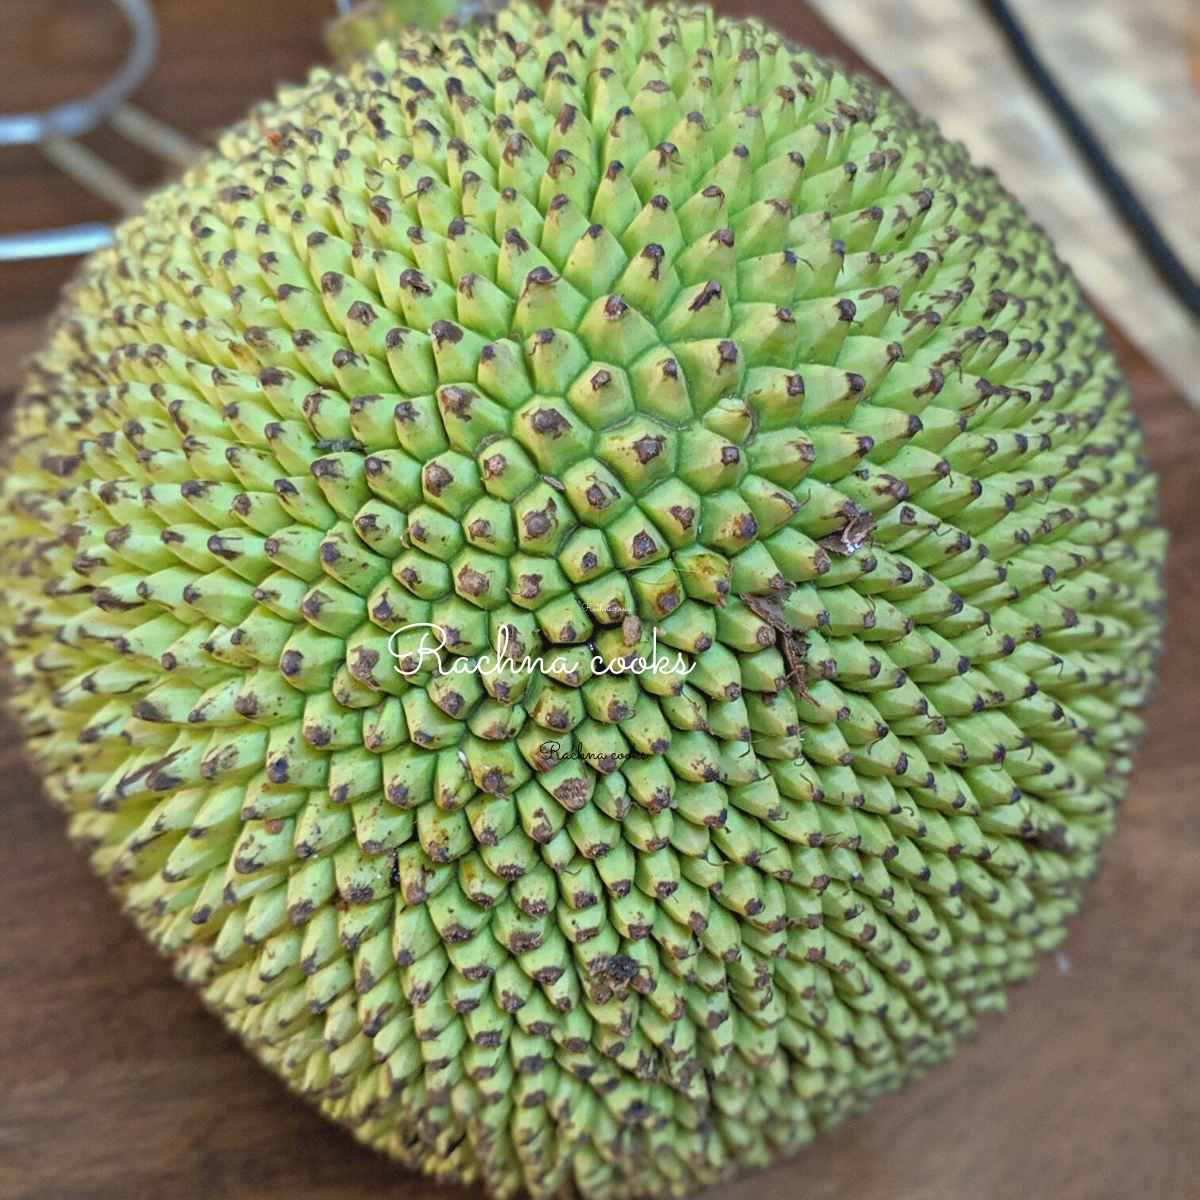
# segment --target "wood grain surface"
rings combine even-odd
[[[1200,630],[1194,601],[1200,586],[1200,418],[1118,334],[1163,486],[1164,515],[1173,532],[1170,637],[1162,684],[1118,838],[1067,943],[952,1062],[785,1164],[704,1197],[708,1200],[873,1200],[1123,1200],[1127,1197],[1184,1198],[1199,1195],[1200,1055],[1196,1001],[1200,991],[1200,880],[1196,798],[1200,791]],[[350,1200],[478,1200],[478,1192],[432,1186],[384,1161],[323,1120],[252,1061],[139,937],[63,837],[61,816],[44,803],[7,726],[0,728],[0,978],[0,1196],[37,1200]],[[276,78],[297,76],[320,51],[317,28],[329,8],[323,0],[161,0],[163,60],[139,101],[195,134],[234,118]],[[0,111],[54,98],[54,87],[86,84],[92,55],[120,54],[93,0],[3,0],[0,45],[14,28],[19,45],[0,54]],[[0,221],[5,229],[105,215],[28,154],[0,155]],[[12,385],[18,348],[30,344],[66,270],[62,264],[0,268],[0,391]],[[767,15],[796,37],[834,51],[833,37],[797,0],[741,0],[723,9]],[[105,134],[93,140],[141,182],[152,182],[156,166]]]

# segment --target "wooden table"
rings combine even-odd
[[[901,1200],[1090,1200],[1186,1197],[1198,1194],[1200,940],[1196,798],[1200,791],[1200,628],[1193,599],[1200,587],[1200,418],[1118,334],[1163,483],[1165,517],[1173,532],[1171,632],[1162,685],[1119,836],[1063,951],[1013,997],[1007,1018],[988,1021],[957,1059],[787,1164],[709,1196],[716,1200],[832,1200],[843,1197]],[[475,1193],[431,1187],[367,1151],[284,1091],[221,1029],[128,924],[62,834],[62,818],[43,802],[8,733],[2,755],[0,936],[0,1195],[42,1200],[189,1200],[341,1200],[352,1197],[465,1200]],[[325,0],[158,0],[164,35],[162,65],[140,98],[147,108],[197,132],[234,118],[276,78],[297,75],[320,51],[316,31]],[[84,80],[83,45],[105,49],[96,4],[59,2],[45,36],[24,34],[28,51],[0,63],[0,109],[49,98],[46,79],[56,71],[66,87]],[[39,165],[35,154],[0,160],[0,212],[6,228],[102,215]],[[65,271],[61,265],[0,268],[0,390],[12,386],[15,347],[29,342]],[[796,0],[739,0],[724,7],[767,14],[797,37],[831,51],[836,41]],[[43,5],[34,0],[6,0],[0,25],[29,29]],[[147,182],[154,165],[103,134],[93,140]]]

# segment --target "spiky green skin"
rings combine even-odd
[[[383,37],[393,37],[406,26],[417,25],[426,28],[436,28],[445,20],[459,14],[475,15],[481,12],[494,10],[504,6],[504,0],[360,0],[349,11],[330,22],[326,30],[326,44],[339,61],[349,60],[372,49]]]
[[[570,1182],[589,1198],[676,1194],[773,1160],[940,1059],[1061,936],[1115,820],[1159,640],[1163,536],[1127,388],[1073,277],[1010,197],[896,98],[751,24],[717,21],[703,8],[557,5],[547,18],[520,2],[489,27],[399,36],[341,78],[321,71],[226,135],[217,154],[160,195],[82,270],[27,381],[8,443],[3,623],[16,705],[49,792],[139,925],[263,1061],[364,1141],[428,1173],[546,1197]],[[393,669],[388,635],[413,621],[454,629],[450,662],[481,654],[508,628],[529,654],[576,656],[579,670],[405,676]],[[691,673],[593,672],[647,651],[653,634]]]

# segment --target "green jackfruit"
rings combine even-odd
[[[1061,938],[1115,822],[1161,637],[1163,534],[1127,386],[1074,278],[1011,197],[894,95],[750,23],[716,19],[706,8],[564,1],[425,32],[398,30],[340,75],[324,69],[260,107],[81,268],[24,383],[3,457],[2,629],[14,706],[50,796],[136,923],[256,1055],[364,1142],[438,1178],[481,1181],[496,1195],[673,1196],[772,1161],[939,1061]]]

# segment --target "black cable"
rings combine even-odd
[[[979,0],[1005,37],[1020,64],[1075,144],[1091,172],[1167,287],[1192,315],[1200,319],[1200,285],[1173,249],[1150,213],[1113,162],[1090,127],[1066,96],[1039,56],[1026,32],[1005,0]]]

